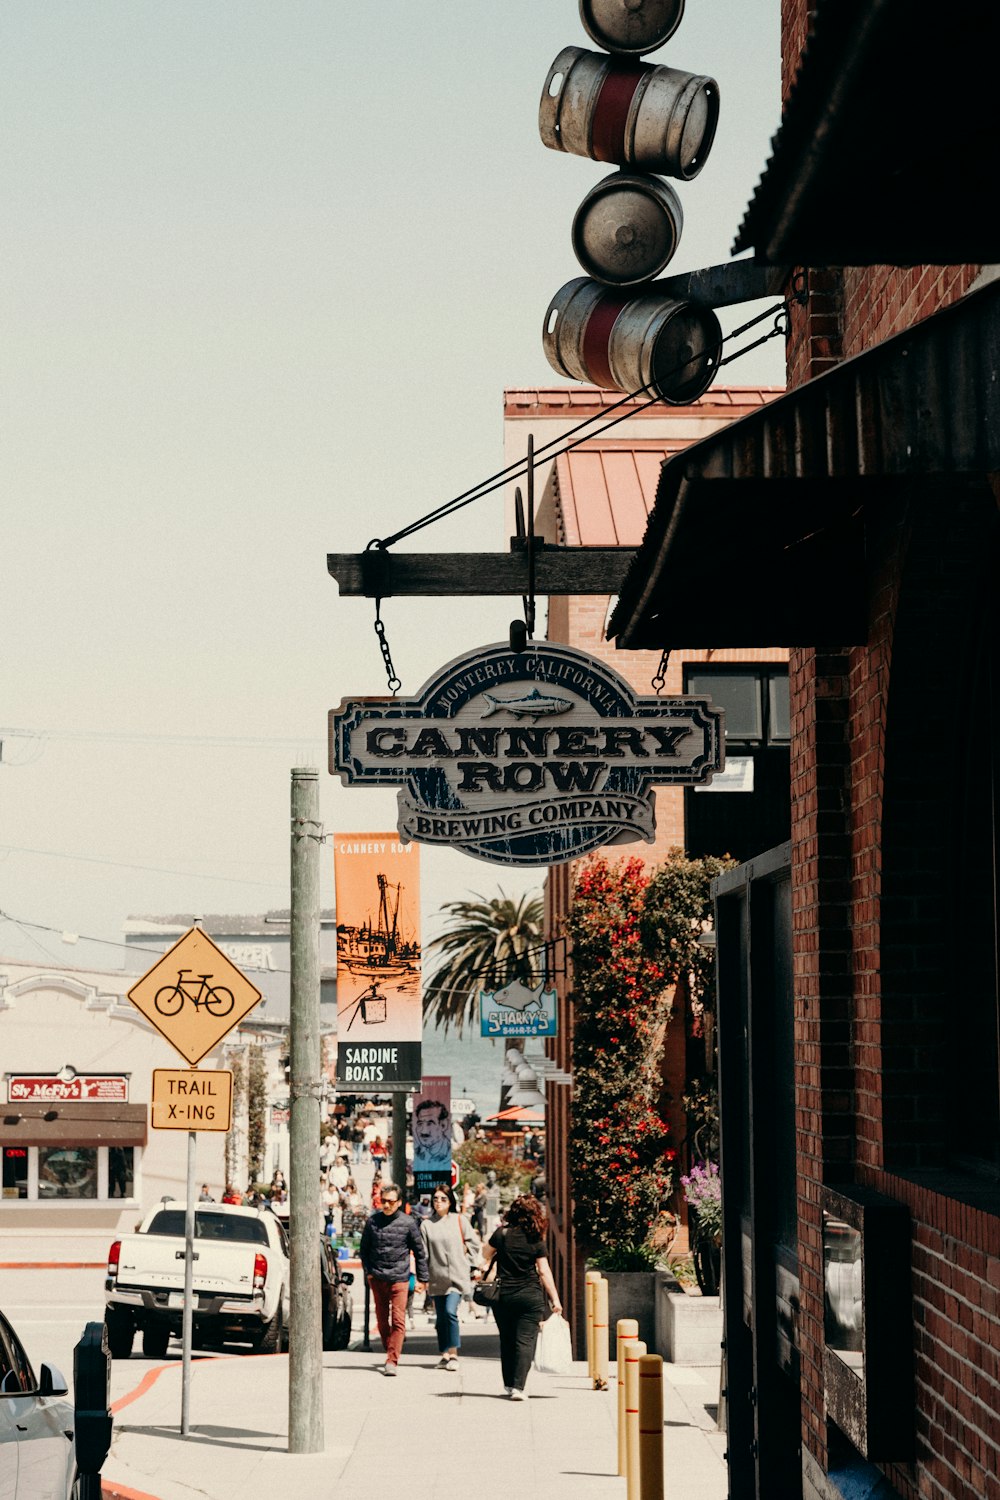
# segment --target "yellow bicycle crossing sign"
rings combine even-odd
[[[203,930],[192,927],[128,990],[128,998],[189,1064],[195,1065],[213,1049],[262,998],[261,993]]]

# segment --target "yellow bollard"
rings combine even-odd
[[[638,1323],[636,1319],[626,1318],[617,1320],[616,1329],[617,1368],[618,1444],[618,1474],[624,1477],[627,1473],[626,1446],[625,1388],[625,1346],[627,1342],[636,1340],[638,1336]]]
[[[594,1285],[594,1320],[593,1324],[594,1344],[594,1388],[600,1390],[608,1390],[609,1333],[609,1289],[607,1280],[602,1276]]]
[[[625,1345],[625,1396],[627,1500],[641,1500],[638,1443],[638,1413],[639,1361],[646,1352],[646,1343],[633,1339]]]
[[[594,1307],[594,1288],[597,1281],[601,1279],[601,1273],[597,1271],[587,1271],[585,1279],[585,1303],[586,1347],[588,1371],[588,1379],[593,1382],[595,1371],[595,1353],[593,1331]]]
[[[643,1500],[664,1500],[663,1408],[663,1359],[657,1354],[645,1354],[640,1358],[638,1368],[638,1407],[639,1493]]]

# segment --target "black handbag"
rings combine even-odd
[[[489,1308],[500,1301],[501,1286],[500,1277],[495,1273],[496,1259],[484,1276],[474,1287],[472,1297],[474,1303]],[[491,1271],[494,1273],[491,1278]]]
[[[488,1308],[497,1304],[500,1300],[501,1288],[501,1280],[498,1273],[498,1253],[493,1259],[485,1274],[473,1289],[472,1298],[474,1303]]]

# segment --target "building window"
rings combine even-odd
[[[137,1180],[141,1149],[131,1146],[34,1146],[2,1145],[2,1195],[4,1203],[19,1200],[30,1202],[135,1200],[138,1191]]]
[[[108,1147],[108,1198],[132,1198],[134,1194],[134,1148],[125,1146]]]
[[[69,1198],[97,1198],[97,1147],[71,1147],[38,1147],[38,1199]]]
[[[706,697],[725,710],[726,769],[711,785],[685,789],[685,850],[692,857],[729,854],[741,862],[785,842],[790,837],[790,720],[787,664],[754,665],[692,663],[684,668],[684,692],[693,696]]]
[[[3,1158],[2,1195],[4,1200],[13,1200],[26,1198],[28,1194],[28,1147],[3,1147]]]

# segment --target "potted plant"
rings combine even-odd
[[[722,1217],[721,1185],[718,1166],[714,1161],[693,1164],[690,1174],[680,1178],[689,1211],[692,1250],[696,1279],[703,1296],[718,1295],[721,1273]]]

